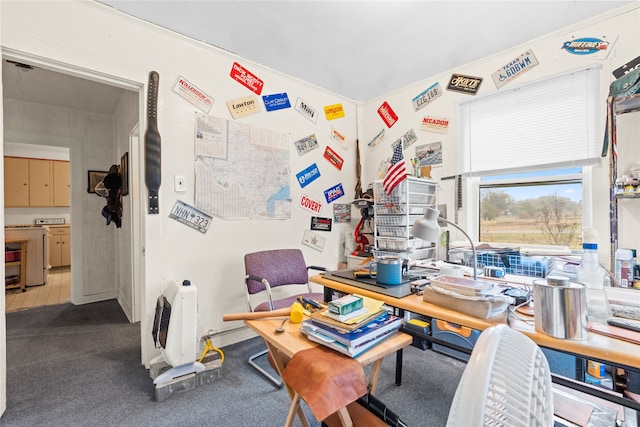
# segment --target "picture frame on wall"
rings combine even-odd
[[[120,171],[122,181],[121,196],[125,196],[129,194],[129,181],[128,177],[129,169],[129,165],[128,152],[126,152],[121,156]]]
[[[101,182],[105,178],[108,173],[107,171],[102,171],[88,170],[88,187],[87,189],[88,193],[96,193],[95,188],[97,184]]]

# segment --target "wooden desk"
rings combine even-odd
[[[5,261],[5,273],[6,271],[6,267],[11,266],[20,266],[20,274],[18,283],[10,285],[6,285],[4,289],[12,289],[19,288],[22,292],[26,292],[26,275],[27,265],[26,248],[28,239],[6,239],[4,245],[19,244],[20,248],[20,260],[12,261]]]
[[[536,331],[534,324],[519,320],[512,315],[510,324],[512,328],[525,334],[540,346],[581,357],[640,372],[640,345],[635,344],[589,332],[587,340],[581,341],[559,339]],[[486,319],[482,319],[442,307],[423,301],[422,295],[411,295],[401,298],[396,298],[326,278],[321,274],[311,277],[309,281],[322,285],[327,289],[347,293],[354,293],[383,301],[389,306],[479,330],[483,330],[493,325],[506,322],[505,317]],[[554,382],[561,384],[631,408],[637,411],[640,419],[640,404],[624,398],[615,396],[607,396],[608,392],[552,374]],[[402,357],[399,351],[398,360],[401,365]],[[401,366],[397,366],[397,371],[401,372]]]
[[[283,318],[264,318],[266,319],[245,320],[245,324],[264,339],[273,357],[278,373],[282,374],[285,362],[298,352],[307,349],[320,345],[307,339],[300,330],[301,324],[286,322],[284,326],[285,331],[277,334],[275,330],[280,324]],[[373,364],[369,382],[372,394],[374,394],[382,363],[383,358],[396,352],[410,345],[413,337],[402,332],[397,332],[379,343],[356,358],[363,366]]]
[[[287,361],[291,359],[297,352],[320,345],[307,339],[300,330],[301,325],[288,322],[284,324],[285,331],[277,334],[275,330],[281,323],[283,318],[264,318],[266,319],[244,320],[245,324],[264,339],[268,348],[277,371],[281,377]],[[365,352],[355,359],[363,365],[373,364],[369,379],[369,386],[371,393],[375,393],[384,357],[397,352],[410,345],[413,337],[402,332],[397,332]],[[304,427],[309,427],[308,421],[300,407],[297,412]],[[285,383],[289,395],[293,399],[295,394],[293,390]]]
[[[587,340],[582,341],[559,339],[536,331],[534,325],[511,317],[511,327],[527,335],[540,346],[609,364],[636,370],[640,370],[640,345],[630,343],[589,332]],[[327,288],[347,293],[355,293],[384,301],[387,305],[419,314],[447,321],[479,330],[483,330],[493,325],[506,322],[504,318],[482,319],[435,305],[424,301],[422,295],[410,295],[403,298],[395,298],[325,278],[321,274],[311,277],[312,282],[320,284]]]

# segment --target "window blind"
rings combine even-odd
[[[501,90],[486,96],[463,102],[458,105],[458,171],[465,176],[505,173],[518,169],[540,169],[549,167],[586,165],[601,155],[601,138],[598,134],[599,106],[599,66],[589,68],[539,81],[508,90]]]

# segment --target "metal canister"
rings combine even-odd
[[[534,304],[535,330],[557,338],[576,340],[586,340],[588,336],[587,321],[587,309],[586,286],[580,283],[572,282],[567,278],[562,276],[550,276],[545,279],[534,280]]]

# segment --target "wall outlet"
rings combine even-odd
[[[177,192],[185,192],[187,191],[186,186],[186,181],[184,176],[175,175],[174,178],[174,191]]]

